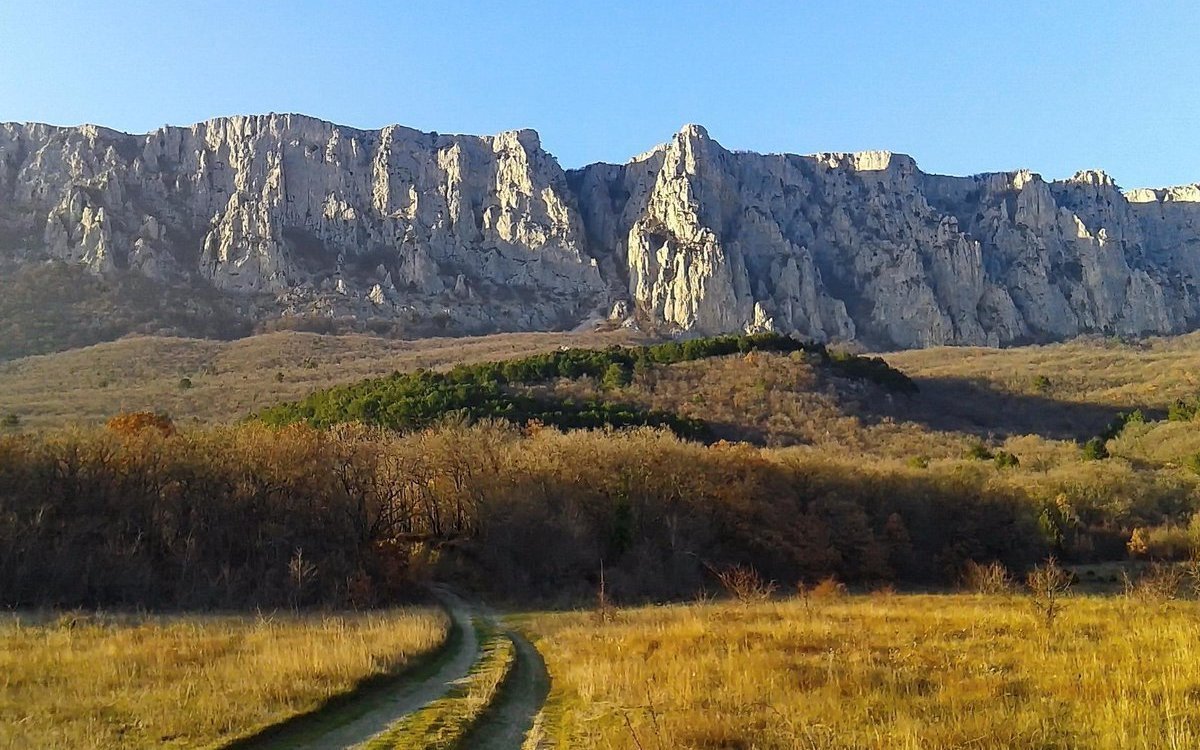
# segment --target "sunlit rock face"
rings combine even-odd
[[[442,314],[465,328],[559,328],[607,306],[611,295],[586,249],[580,218],[560,165],[541,148],[536,133],[526,130],[486,137],[437,135],[399,127],[364,132],[292,114],[221,119],[134,137],[93,127],[0,126],[0,222],[9,252],[49,256],[83,264],[99,272],[130,270],[163,279],[198,277],[227,292],[275,295],[283,309],[350,310],[377,317]]]
[[[591,241],[622,259],[632,300],[652,318],[701,333],[769,328],[827,339],[855,339],[874,347],[916,347],[943,344],[997,344],[1058,339],[1089,332],[1136,335],[1195,328],[1199,314],[1195,284],[1200,272],[1200,189],[1194,186],[1123,194],[1108,176],[1091,170],[1054,183],[1026,171],[956,178],[922,173],[910,157],[884,152],[767,155],[726,151],[697,126],[686,126],[669,143],[620,167],[594,165],[573,176]]]
[[[227,118],[130,136],[91,126],[0,125],[0,257],[8,264],[59,258],[102,274],[139,273],[167,283],[203,283],[222,291],[271,301],[254,307],[257,315],[314,314],[400,321],[440,320],[448,332],[553,329],[620,317],[685,334],[774,330],[879,348],[1053,340],[1090,332],[1134,335],[1192,330],[1200,319],[1200,186],[1122,192],[1103,172],[1086,171],[1053,183],[1027,171],[957,177],[924,174],[908,156],[883,152],[770,155],[727,151],[697,125],[686,126],[668,142],[622,165],[594,164],[566,174],[530,129],[483,137],[424,133],[396,126],[367,132],[293,114]]]

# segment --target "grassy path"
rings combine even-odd
[[[468,737],[463,747],[473,750],[517,750],[528,747],[538,748],[535,726],[549,692],[550,682],[543,659],[535,647],[520,634],[510,630],[506,634],[515,646],[515,661],[496,703],[477,727]]]
[[[537,727],[550,684],[544,661],[534,646],[520,634],[508,628],[492,613],[476,613],[475,625],[482,648],[479,660],[472,666],[470,674],[445,695],[399,721],[366,743],[365,750],[534,750],[541,747]]]
[[[395,689],[350,696],[335,709],[317,713],[269,730],[258,737],[228,746],[240,750],[341,750],[363,744],[400,719],[415,712],[449,692],[466,677],[479,656],[480,645],[470,608],[455,596],[442,591],[440,595],[452,620],[452,634],[445,653],[422,670],[406,674]]]
[[[505,627],[497,616],[469,606],[448,592],[438,592],[452,620],[452,636],[443,655],[424,670],[408,674],[399,688],[374,694],[346,696],[342,705],[271,730],[258,738],[231,746],[243,750],[341,750],[348,747],[369,750],[520,750],[540,747],[538,721],[551,686],[545,664],[537,649],[519,633]]]

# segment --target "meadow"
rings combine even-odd
[[[368,609],[407,599],[434,580],[473,600],[511,603],[515,622],[540,651],[553,686],[527,748],[1194,748],[1200,738],[1200,666],[1190,649],[1200,631],[1200,612],[1181,573],[1200,573],[1200,385],[1200,334],[1134,343],[1100,339],[1007,350],[944,349],[886,354],[882,361],[770,337],[713,339],[629,349],[634,333],[600,334],[530,334],[414,342],[281,331],[232,342],[138,338],[0,364],[0,410],[20,417],[0,424],[0,604],[18,611],[85,610],[241,612],[242,616],[69,616],[6,622],[0,647],[0,746],[210,746],[311,708],[369,676],[400,668],[446,639],[446,618],[425,611],[410,628],[387,625],[387,615],[300,615],[262,619],[257,611]],[[418,736],[449,748],[514,735],[493,704],[512,706],[513,679],[538,696],[526,640],[497,629],[466,681],[379,737],[384,746],[419,746]],[[1021,588],[976,586],[988,595],[949,593],[992,563],[1023,576],[1052,555],[1078,573],[1077,593],[1056,601],[1052,617]],[[180,719],[181,694],[200,718]]]
[[[1193,647],[1200,630],[1200,610],[1196,601],[1167,601],[1118,596],[1068,596],[1050,626],[1025,595],[901,594],[840,595],[827,593],[744,604],[732,600],[594,612],[527,615],[519,620],[543,655],[553,682],[538,747],[618,750],[753,748],[757,750],[918,750],[960,748],[1024,750],[1193,748],[1200,744],[1200,660]]]
[[[219,424],[237,421],[253,411],[302,397],[317,389],[419,368],[440,369],[457,364],[494,360],[558,350],[560,346],[604,346],[638,340],[624,330],[584,334],[556,333],[501,334],[475,337],[405,340],[358,334],[332,335],[284,330],[228,341],[158,336],[134,336],[63,352],[0,361],[0,416],[15,415],[25,430],[101,424],[119,411],[167,412],[180,424]]]
[[[374,678],[399,673],[442,646],[448,635],[448,619],[439,609],[413,608],[333,615],[278,613],[168,616],[84,614],[6,615],[0,622],[0,748],[217,748],[295,715],[313,711],[330,699]]]

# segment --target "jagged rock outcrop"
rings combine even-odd
[[[856,339],[874,347],[915,347],[942,344],[1000,344],[1057,339],[1090,332],[1132,335],[1181,331],[1195,327],[1200,316],[1195,287],[1200,259],[1200,190],[1189,188],[1131,192],[1128,199],[1103,172],[1082,172],[1067,180],[1051,183],[1028,171],[960,177],[923,174],[910,157],[884,152],[799,156],[728,152],[697,126],[686,126],[670,143],[621,167],[593,165],[574,177],[592,243],[611,248],[626,261],[631,298],[651,316],[686,330],[709,332],[770,327],[826,339]]]
[[[365,132],[291,114],[226,118],[134,137],[91,126],[0,125],[0,261],[10,265],[54,257],[106,274],[137,273],[168,283],[203,283],[239,299],[254,299],[246,314],[350,316],[419,325],[436,320],[449,331],[563,328],[594,320],[630,318],[689,334],[771,329],[877,347],[1007,343],[1058,339],[1089,332],[1129,335],[1178,332],[1200,326],[1200,185],[1123,193],[1107,174],[1091,170],[1053,183],[1027,171],[958,177],[925,174],[906,156],[884,152],[771,155],[727,151],[696,125],[685,126],[671,141],[622,165],[594,164],[566,174],[529,129],[487,137],[438,135],[397,127]]]
[[[130,270],[165,280],[196,276],[228,292],[276,297],[281,312],[442,317],[459,329],[563,327],[607,305],[611,294],[585,249],[581,222],[560,165],[541,148],[536,132],[526,130],[485,137],[439,135],[398,127],[362,132],[299,115],[232,117],[135,137],[94,127],[0,126],[0,225],[9,251],[31,258],[43,255],[84,264],[98,272]]]

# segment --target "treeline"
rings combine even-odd
[[[1156,492],[1143,486],[1114,488],[1137,493],[1137,504],[1111,502],[1091,487],[1073,498],[1050,486],[1038,498],[987,469],[912,470],[901,467],[854,467],[797,450],[770,451],[743,445],[689,443],[661,430],[565,433],[535,426],[523,431],[497,423],[451,424],[404,435],[356,425],[320,431],[300,424],[276,430],[259,424],[177,433],[167,420],[127,419],[106,430],[0,437],[0,605],[211,607],[372,604],[396,599],[430,576],[511,597],[559,597],[573,601],[595,590],[602,568],[610,595],[622,600],[684,598],[715,586],[712,572],[738,563],[786,586],[834,575],[846,582],[954,582],[967,561],[1000,561],[1016,571],[1052,553],[1083,559],[1122,558],[1131,529],[1187,516],[1187,489]]]
[[[617,397],[579,402],[545,396],[535,397],[513,388],[558,379],[596,378],[611,393],[630,383],[636,373],[648,367],[754,351],[809,352],[842,376],[868,379],[890,389],[908,393],[917,390],[911,380],[881,359],[829,353],[823,346],[776,334],[713,337],[641,347],[611,347],[604,349],[570,349],[512,360],[457,366],[445,373],[421,370],[317,392],[302,400],[268,408],[255,416],[264,423],[277,426],[301,422],[319,428],[353,421],[398,430],[417,430],[449,417],[470,421],[501,419],[520,424],[532,421],[564,429],[643,426],[666,427],[682,437],[704,438],[708,431],[701,421],[621,403]]]

